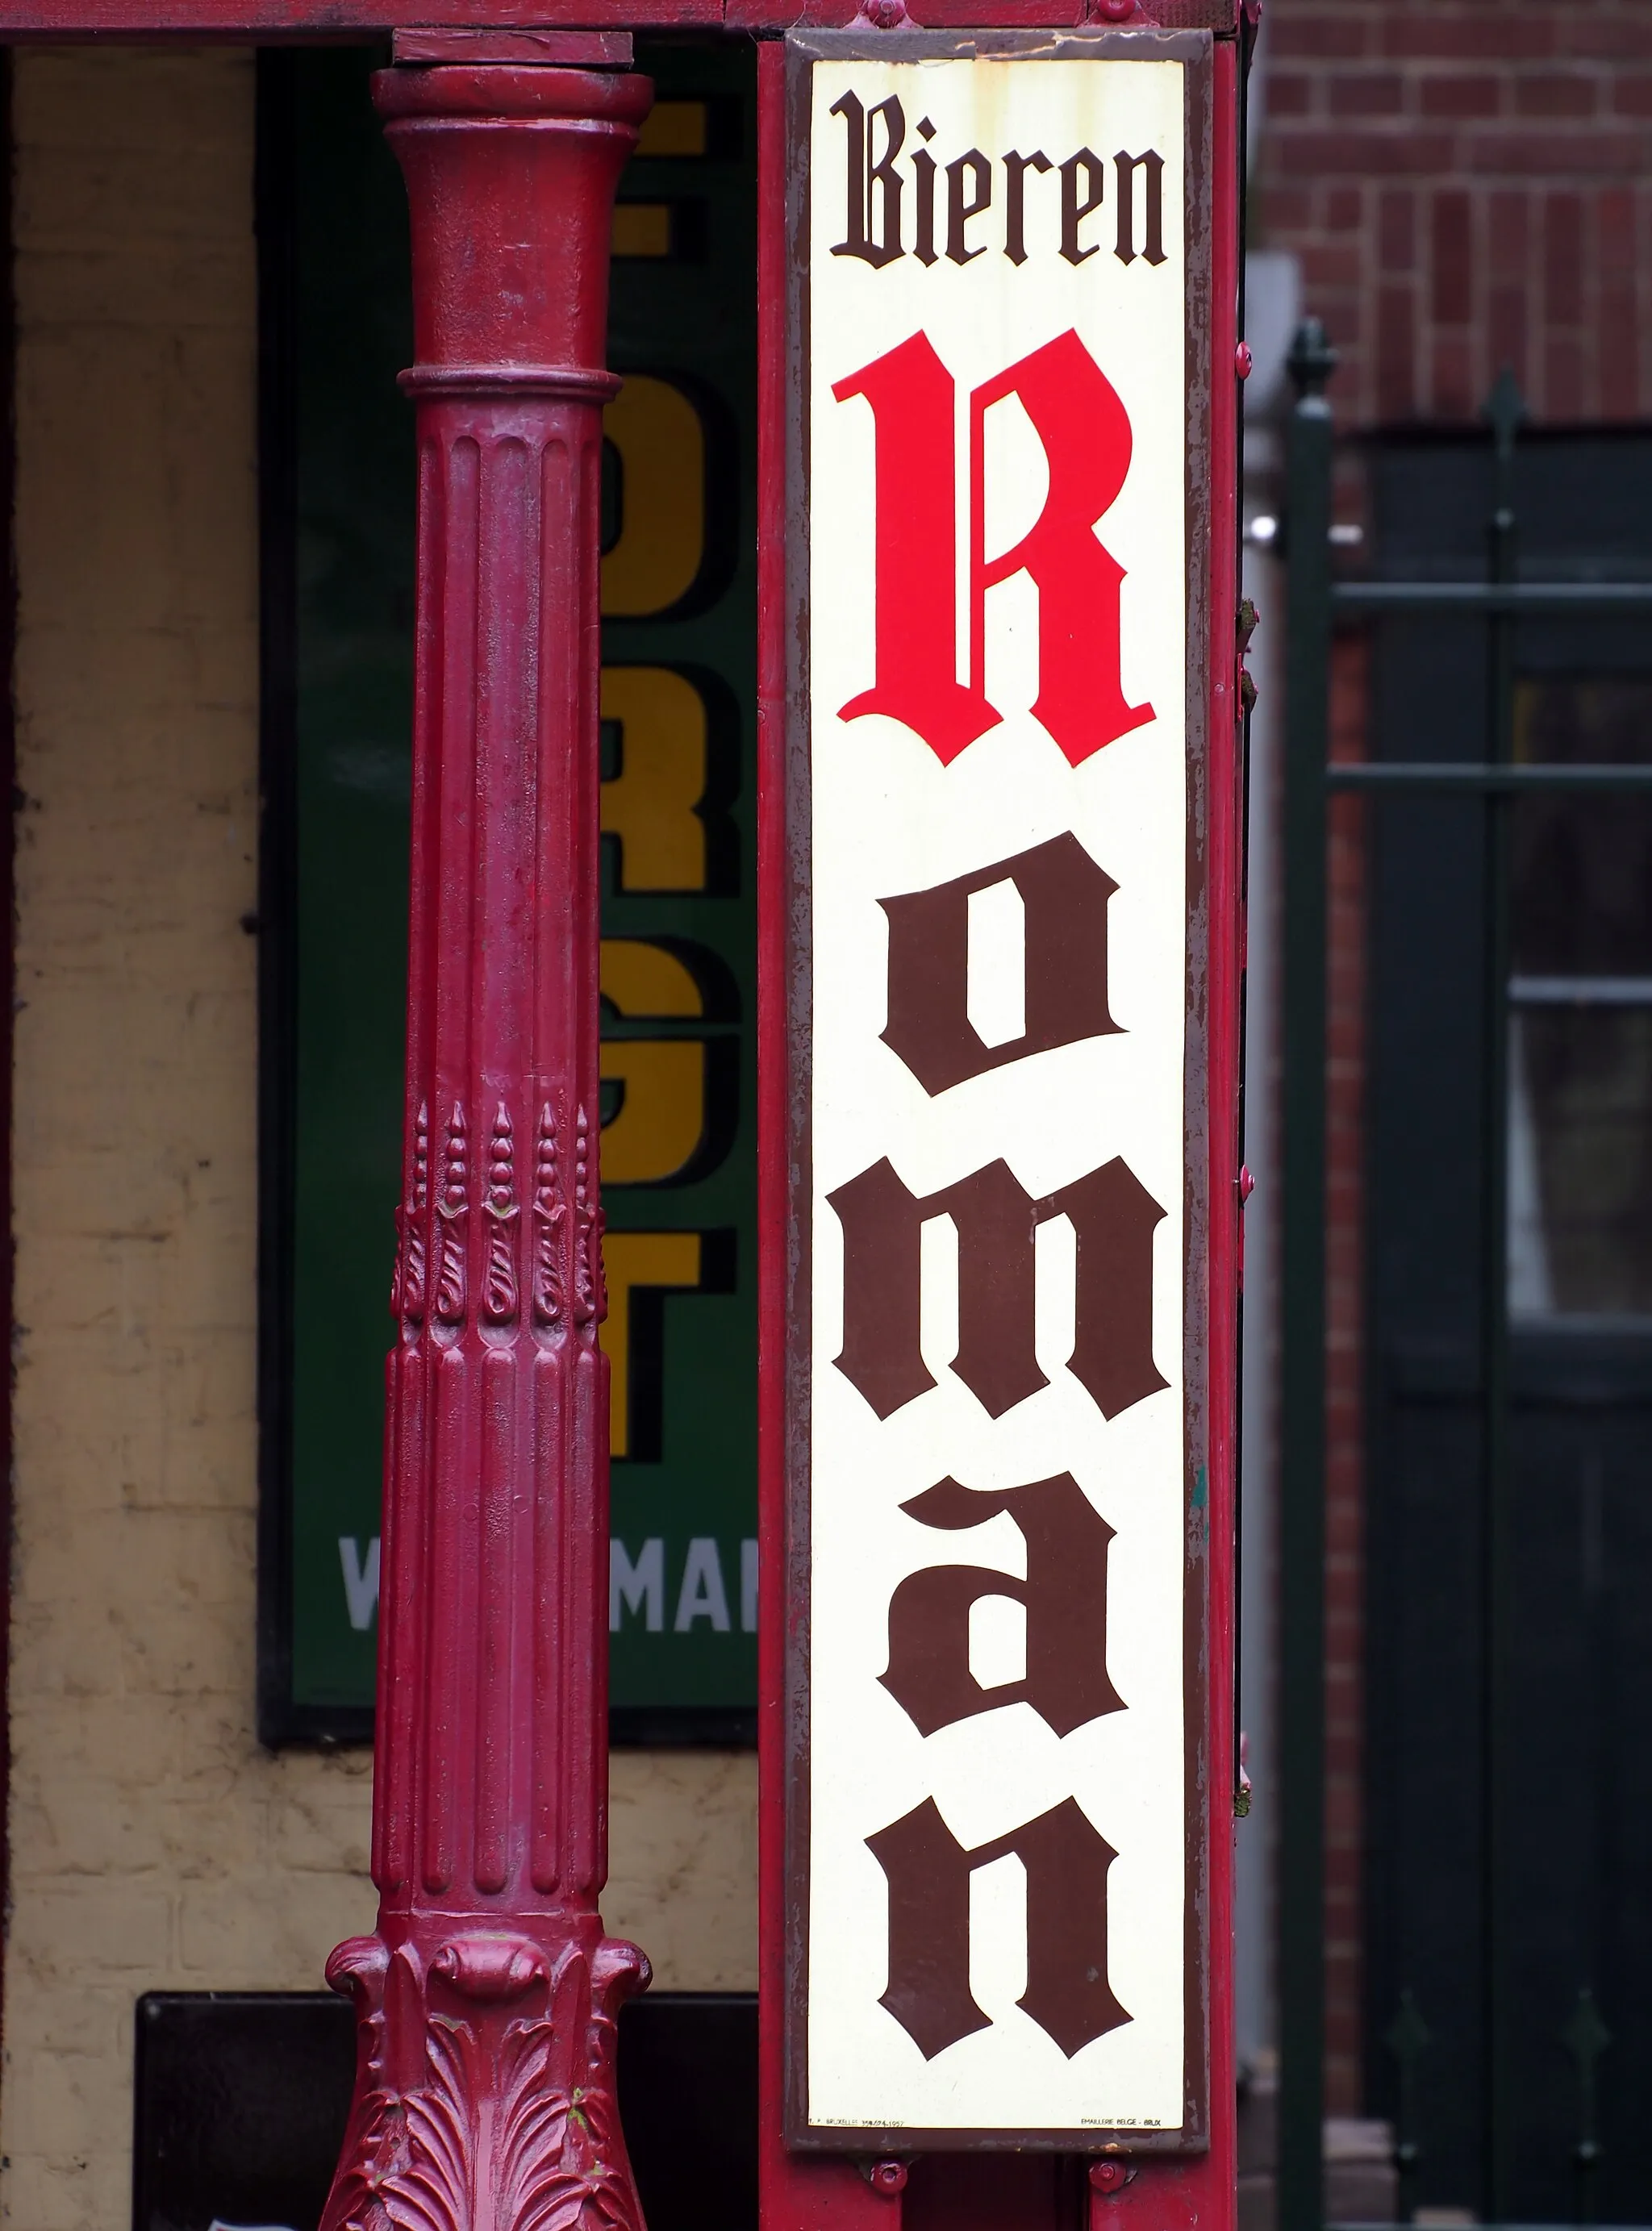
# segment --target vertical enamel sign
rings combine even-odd
[[[787,42],[793,409],[790,462],[789,1028],[787,2136],[795,2146],[1197,2149],[1208,2141],[1210,1187],[1210,40],[1207,35],[800,33]]]

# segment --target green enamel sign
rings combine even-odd
[[[612,1403],[612,1701],[619,1739],[749,1740],[755,1690],[755,143],[753,59],[744,48],[675,44],[638,55],[658,100],[616,213],[609,360],[627,383],[606,418],[603,585],[603,1173]],[[264,288],[267,743],[265,1452],[262,1656],[264,1732],[275,1741],[368,1734],[376,1645],[383,1374],[399,1169],[409,818],[414,464],[411,411],[394,384],[411,354],[403,191],[367,95],[374,55],[352,50],[267,56],[262,88],[260,203]]]

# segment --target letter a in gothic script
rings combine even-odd
[[[1207,35],[981,34],[970,55],[946,34],[794,34],[794,236],[802,256],[791,583],[790,1201],[788,1435],[794,1596],[793,1872],[800,1959],[790,2016],[793,2142],[865,2152],[1000,2142],[1080,2152],[1102,2142],[1196,2144],[1188,1872],[1202,1800],[1186,1667],[1201,1663],[1194,1566],[1208,1410],[1196,1338],[1209,1167],[1199,1101],[1208,974],[1191,947],[1200,908],[1204,611],[1190,603],[1202,425],[1189,377],[1200,355]]]

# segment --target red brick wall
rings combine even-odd
[[[1369,425],[1470,419],[1500,365],[1512,363],[1536,418],[1557,424],[1652,417],[1652,5],[1636,0],[1264,0],[1265,120],[1259,146],[1258,239],[1300,256],[1307,307],[1323,318],[1344,361],[1332,389],[1343,424]]]

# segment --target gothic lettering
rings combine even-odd
[[[1025,174],[1028,170],[1046,174],[1053,168],[1049,158],[1040,149],[1027,156],[1013,152],[1003,157],[1006,176],[1006,210],[1004,251],[1008,260],[1019,266],[1026,262],[1025,230]]]
[[[1070,831],[1021,853],[943,884],[879,901],[889,923],[888,1012],[883,1038],[931,1096],[1026,1057],[1118,1031],[1107,1006],[1107,906],[1118,886]],[[1024,906],[1025,1027],[1020,1036],[996,1047],[984,1045],[969,1018],[969,898],[1003,880],[1014,883]]]
[[[926,148],[915,150],[912,159],[917,191],[914,255],[927,268],[937,261],[935,242],[935,204],[937,165]],[[923,118],[916,128],[925,142],[933,138],[935,127],[928,118]]]
[[[979,1566],[936,1565],[911,1573],[897,1584],[890,1604],[888,1664],[880,1679],[923,1736],[977,1714],[1026,1702],[1061,1738],[1100,1716],[1124,1709],[1106,1667],[1108,1551],[1114,1532],[1067,1473],[1005,1491],[971,1491],[949,1478],[900,1506],[906,1514],[926,1527],[951,1530],[972,1528],[1007,1511],[1026,1543],[1027,1579]],[[991,1595],[1021,1602],[1026,1610],[1026,1668],[1022,1679],[987,1688],[977,1680],[969,1664],[969,1611],[974,1603]]]
[[[1191,1324],[1182,1228],[1202,1233],[1204,1162],[1185,1165],[1185,753],[1159,721],[1180,705],[1188,623],[1182,441],[1176,402],[1203,280],[1182,261],[1182,94],[1176,72],[980,70],[891,54],[887,65],[837,59],[812,81],[807,469],[814,617],[799,641],[808,843],[794,1019],[809,1057],[788,1182],[805,1251],[791,1358],[813,1409],[794,1510],[817,1615],[806,1668],[810,1833],[799,1919],[809,1956],[802,2114],[828,2144],[904,2129],[915,2146],[1109,2130],[1180,2131],[1185,2091],[1175,2058],[1189,1934],[1172,1900],[1192,1811],[1184,1742],[1202,1700],[1183,1693],[1189,1414],[1171,1383]],[[1118,1885],[1128,2008],[1110,1978],[1111,1833],[1127,1834]],[[886,1888],[887,1967],[878,1974],[871,1855]]]
[[[1035,1353],[1035,1231],[1038,1206],[1025,1193],[1005,1161],[998,1159],[931,1198],[953,1220],[958,1244],[958,1340],[952,1369],[995,1419],[1048,1384]]]
[[[846,236],[832,252],[835,255],[852,255],[880,268],[901,255],[901,178],[893,166],[904,139],[904,120],[900,100],[891,96],[867,113],[853,92],[846,92],[828,113],[844,118],[847,139]],[[884,140],[882,155],[875,152],[876,130],[881,121]]]
[[[1079,246],[1079,223],[1102,204],[1105,171],[1102,162],[1086,147],[1076,152],[1060,165],[1061,197],[1061,255],[1076,267],[1098,252],[1098,244]],[[1079,201],[1079,172],[1082,169],[1085,178],[1085,199]]]
[[[1034,1233],[1038,1223],[1065,1213],[1073,1226],[1076,1245],[1075,1341],[1068,1368],[1109,1419],[1169,1385],[1153,1361],[1152,1234],[1165,1212],[1117,1156],[1044,1200],[1029,1197],[1001,1159],[930,1195],[915,1196],[884,1157],[826,1196],[844,1233],[843,1341],[835,1364],[882,1419],[936,1384],[921,1354],[921,1227],[930,1217],[951,1215],[958,1237],[958,1346],[951,1368],[994,1419],[1049,1383],[1035,1354]]]
[[[966,226],[969,219],[988,210],[991,201],[991,168],[987,158],[977,150],[972,149],[945,166],[949,186],[948,256],[956,264],[962,266],[986,251],[983,245],[971,249],[966,246]],[[974,181],[966,200],[965,173]]]
[[[1067,1215],[1075,1233],[1077,1256],[1074,1349],[1067,1366],[1109,1419],[1169,1384],[1154,1361],[1152,1342],[1152,1262],[1155,1230],[1166,1213],[1122,1160],[1115,1158],[1049,1197],[1048,1211]]]
[[[989,2023],[973,1996],[969,1982],[969,1882],[977,1869],[1012,1854],[1020,1859],[1026,1875],[1027,1988],[1017,2002],[1069,2058],[1132,2018],[1114,1995],[1108,1979],[1107,1877],[1115,1853],[1071,1796],[1008,1834],[967,1851],[955,1838],[931,1798],[865,1840],[888,1881],[888,1982],[880,2001],[929,2060]]]
[[[985,695],[985,592],[1024,571],[1039,590],[1039,691],[1033,711],[1073,766],[1155,716],[1151,706],[1126,703],[1120,669],[1120,598],[1124,572],[1093,531],[1122,490],[1132,456],[1130,422],[1120,398],[1074,332],[1069,330],[973,391],[970,413],[970,686],[957,682],[955,605],[956,488],[953,378],[921,332],[832,387],[838,401],[864,397],[874,415],[874,682],[839,708],[845,720],[876,712],[904,722],[947,763],[1001,719]],[[985,559],[984,414],[994,403],[1017,396],[1041,443],[1049,468],[1047,492],[1034,525],[1008,552]]]
[[[921,1218],[910,1193],[884,1157],[826,1197],[842,1226],[844,1243],[844,1302],[842,1346],[834,1361],[882,1420],[936,1384],[923,1361],[918,1338],[918,1308],[921,1298]]]
[[[985,592],[1025,570],[1039,592],[1039,693],[1031,709],[1075,766],[1109,743],[1154,718],[1152,707],[1125,702],[1120,666],[1120,598],[1124,571],[1092,531],[1123,489],[1133,449],[1130,425],[1122,401],[1074,332],[1069,330],[976,391],[971,399],[972,683],[978,692],[983,686],[985,659]],[[1010,550],[988,563],[984,557],[983,423],[986,409],[1011,394],[1020,399],[1050,464],[1048,492],[1034,525]]]
[[[1115,157],[1118,218],[1116,255],[1126,266],[1135,260],[1134,176],[1138,168],[1144,173],[1145,182],[1143,259],[1150,266],[1159,266],[1167,260],[1163,243],[1163,157],[1153,149],[1133,158],[1121,149]]]
[[[920,333],[832,387],[838,401],[863,396],[873,411],[876,505],[874,539],[874,682],[839,708],[845,720],[875,712],[899,721],[920,735],[945,765],[1001,718],[978,689],[967,689],[957,682],[955,579],[956,462],[953,380],[926,336]]]
[[[943,168],[949,183],[947,256],[961,266],[985,252],[986,242],[966,245],[964,226],[992,207],[994,164],[1003,165],[1005,224],[1001,252],[1017,268],[1027,261],[1026,175],[1059,169],[1061,188],[1058,230],[1053,205],[1035,234],[1035,249],[1058,252],[1076,267],[1099,252],[1100,242],[1080,242],[1079,227],[1103,204],[1105,166],[1092,149],[1081,146],[1056,165],[1041,149],[1027,156],[1014,149],[997,156],[974,147],[950,160],[938,161],[930,150],[937,131],[929,116],[920,118],[914,129],[923,144],[904,158],[907,120],[900,100],[891,95],[870,109],[850,90],[828,112],[845,124],[844,239],[830,251],[882,269],[904,255],[904,164],[910,163],[915,191],[913,254],[925,268],[936,263],[935,226],[936,177]],[[1115,158],[1118,214],[1116,257],[1127,267],[1140,260],[1153,268],[1167,261],[1163,244],[1163,158],[1150,147],[1134,156],[1121,150]],[[1144,178],[1143,246],[1137,250],[1133,216],[1135,175],[1139,170]]]

